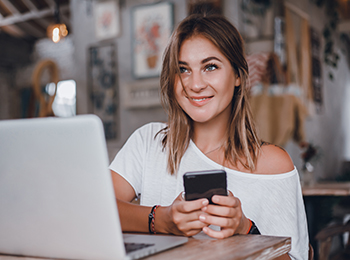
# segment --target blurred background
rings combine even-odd
[[[154,121],[167,121],[167,116],[160,104],[159,95],[159,76],[163,50],[174,27],[189,14],[195,12],[215,12],[223,14],[239,29],[245,42],[245,49],[250,72],[250,100],[260,135],[265,140],[284,147],[290,154],[301,175],[302,182],[308,184],[325,180],[340,181],[350,180],[350,96],[350,0],[174,0],[170,1],[134,0],[0,0],[0,120],[52,116],[66,117],[90,113],[97,114],[103,121],[110,159],[112,159],[132,132],[143,124]]]

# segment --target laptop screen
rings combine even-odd
[[[6,120],[0,121],[0,244],[0,253],[20,255],[77,259],[114,259],[123,258],[125,254],[124,246],[110,173],[108,169],[108,158],[102,123],[97,116],[88,115],[69,118],[51,118]]]

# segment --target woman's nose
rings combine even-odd
[[[192,75],[189,87],[192,91],[197,92],[199,92],[207,87],[207,85],[204,79],[202,74],[199,72],[192,72]]]

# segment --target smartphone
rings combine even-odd
[[[214,204],[211,199],[213,195],[220,195],[227,196],[227,181],[226,172],[223,170],[206,170],[204,171],[196,171],[186,172],[183,176],[185,196],[185,200],[189,201],[198,199],[203,198],[207,198],[210,204]]]

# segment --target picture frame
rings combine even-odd
[[[90,100],[89,105],[89,112],[98,116],[99,116],[103,123],[106,140],[117,140],[120,136],[119,130],[120,128],[119,112],[120,108],[119,101],[119,93],[116,56],[116,47],[115,43],[105,43],[94,46],[91,46],[88,50],[88,56],[89,60],[88,65],[88,76]]]
[[[133,51],[132,52],[132,69],[133,77],[137,79],[145,78],[158,77],[160,74],[162,62],[162,56],[172,32],[174,23],[173,10],[173,3],[162,2],[160,3],[136,6],[132,10],[131,18]]]
[[[107,0],[103,1],[99,1],[95,3],[94,13],[95,27],[95,33],[96,39],[100,40],[104,40],[113,38],[117,37],[120,33],[120,19],[119,0]]]

